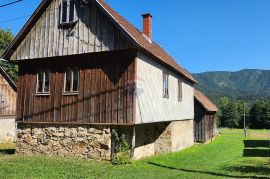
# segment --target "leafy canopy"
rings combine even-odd
[[[11,31],[9,30],[0,29],[0,55],[1,57],[4,51],[11,42],[12,41],[14,37]],[[1,61],[0,60],[0,65],[10,77],[14,82],[17,82],[18,71],[18,67],[16,65],[8,63]]]

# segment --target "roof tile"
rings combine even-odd
[[[214,103],[209,99],[200,91],[196,89],[195,88],[194,95],[195,97],[202,105],[207,111],[216,112],[218,111],[218,109]]]

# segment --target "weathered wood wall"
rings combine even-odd
[[[1,117],[10,116],[15,116],[16,110],[16,93],[5,79],[0,72],[0,119]]]
[[[61,123],[92,124],[123,124],[125,125],[134,123],[134,95],[135,53],[128,51],[124,51],[124,54],[119,55],[107,55],[114,52],[96,53],[62,57],[51,58],[47,59],[36,59],[23,62],[21,60],[18,87],[17,122]],[[65,73],[65,67],[80,67],[79,88],[79,95],[67,95],[63,94],[64,77]],[[50,95],[35,95],[36,83],[36,73],[38,68],[48,68],[51,70],[50,83]]]
[[[59,27],[59,9],[61,0],[53,0],[46,10],[41,16],[28,34],[20,44],[11,57],[12,60],[28,59],[70,55],[111,50],[129,48],[134,46],[125,33],[121,31],[116,26],[93,2],[87,5],[86,4],[78,5],[76,9],[78,16],[78,20],[73,28],[63,28]]]
[[[194,127],[194,137],[196,142],[202,142],[204,143],[210,141],[215,135],[215,125],[216,121],[215,112],[207,112],[197,100],[195,100],[195,108]]]

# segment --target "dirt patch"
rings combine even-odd
[[[249,138],[256,139],[270,139],[270,131],[250,131],[248,132]]]

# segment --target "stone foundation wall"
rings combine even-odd
[[[52,125],[52,126],[21,124],[17,124],[17,139],[16,153],[19,154],[33,155],[34,154],[43,154],[51,156],[59,155],[60,156],[78,156],[83,158],[96,159],[101,159],[110,160],[111,156],[111,132],[110,127],[100,126],[58,126]]]
[[[179,151],[189,147],[193,145],[194,143],[194,131],[193,120],[185,120],[183,121],[176,121],[171,123],[172,131],[172,152]]]
[[[137,159],[150,156],[157,154],[163,154],[182,150],[191,146],[194,144],[193,124],[193,120],[185,120],[181,121],[178,121],[158,123],[147,124],[137,125],[136,128],[136,145],[134,153],[134,158]]]

